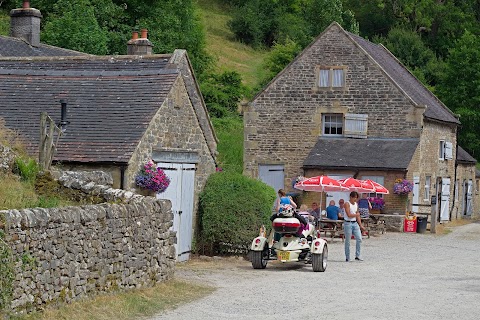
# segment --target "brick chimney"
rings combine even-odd
[[[132,37],[127,43],[127,54],[130,55],[150,55],[152,54],[152,50],[153,44],[148,40],[147,35],[148,32],[147,29],[142,29],[140,38],[138,38],[138,31],[133,31],[132,36]]]
[[[40,23],[42,16],[40,11],[36,9],[30,7],[30,1],[23,1],[23,8],[15,9],[11,10],[10,15],[11,19],[10,30],[10,36],[23,39],[31,45],[37,48],[40,44]]]

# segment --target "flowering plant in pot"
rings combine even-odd
[[[406,195],[413,191],[413,183],[406,179],[397,179],[395,182],[393,189],[393,193],[401,195]]]
[[[135,180],[136,185],[142,188],[148,189],[158,193],[164,192],[170,184],[170,180],[163,170],[157,167],[155,167],[155,163],[150,159],[140,170],[138,174],[136,175]]]
[[[383,210],[385,206],[385,202],[383,198],[377,197],[372,197],[368,199],[370,202],[372,206],[372,210]]]

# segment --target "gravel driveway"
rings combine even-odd
[[[178,268],[175,277],[212,285],[218,288],[213,294],[197,301],[159,315],[153,319],[190,319],[194,320],[239,319],[385,319],[479,319],[480,309],[480,223],[475,223],[453,228],[451,233],[444,235],[389,233],[368,239],[364,239],[362,249],[363,262],[353,261],[345,263],[342,240],[329,241],[329,258],[326,273],[314,273],[310,265],[296,264],[282,264],[270,261],[265,270],[253,270],[249,262],[242,260],[225,260],[214,262],[194,262]]]

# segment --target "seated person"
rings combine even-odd
[[[340,210],[339,219],[343,219],[343,218],[345,215],[345,204],[344,199],[340,199],[339,202],[339,206]]]
[[[331,200],[326,210],[327,214],[327,219],[334,220],[339,220],[340,217],[343,217],[341,212],[340,208],[335,205],[335,201],[333,200]]]
[[[304,204],[303,203],[300,207],[299,211],[299,215],[303,216],[307,221],[313,221],[314,219],[314,218],[307,210],[307,206]]]
[[[314,219],[320,220],[321,218],[321,211],[317,203],[315,202],[312,203],[312,208],[313,209],[309,210],[310,214],[314,217]]]

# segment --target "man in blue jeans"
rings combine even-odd
[[[347,263],[350,259],[350,240],[353,232],[356,243],[355,260],[362,261],[364,260],[360,257],[361,249],[362,235],[361,231],[365,230],[361,223],[360,213],[358,211],[358,206],[357,201],[359,196],[356,191],[351,191],[349,201],[345,203],[344,229],[345,241],[345,254]]]

